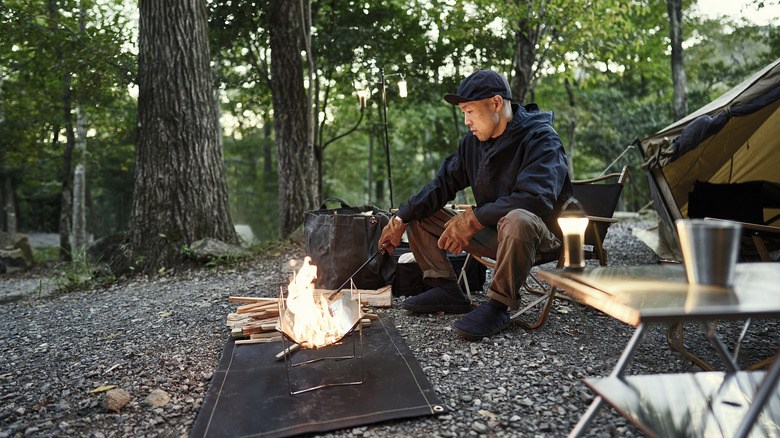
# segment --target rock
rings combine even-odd
[[[155,389],[145,398],[144,403],[148,406],[153,407],[157,407],[165,405],[170,399],[170,396],[164,391],[160,389]]]
[[[32,251],[28,238],[24,235],[19,233],[8,233],[0,231],[0,273],[8,272],[9,273],[30,268],[34,263]]]
[[[239,239],[245,245],[249,246],[255,243],[256,239],[252,229],[250,225],[244,224],[235,224],[234,228]]]
[[[483,423],[478,421],[474,421],[471,426],[472,429],[479,433],[485,433],[488,429],[487,425]]]
[[[118,412],[132,399],[129,393],[122,389],[117,388],[110,390],[106,393],[102,403],[102,405],[105,409],[119,413]]]
[[[190,248],[198,259],[202,259],[228,257],[248,257],[252,255],[252,252],[240,246],[229,244],[213,238],[206,238],[192,243]]]

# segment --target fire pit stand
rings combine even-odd
[[[282,334],[282,343],[285,360],[289,392],[293,395],[333,386],[359,385],[364,381],[364,368],[363,339],[360,321],[363,314],[360,305],[360,295],[354,301],[352,291],[348,290],[329,307],[337,321],[338,337],[335,342],[316,348],[307,348],[295,338],[294,329],[295,320],[294,315],[287,307],[283,295],[279,301],[279,324],[277,328]],[[297,343],[301,347],[293,354],[292,346]]]
[[[295,354],[291,352],[285,355],[286,371],[289,390],[290,394],[295,395],[327,387],[337,386],[358,385],[363,383],[364,377],[364,362],[362,329],[353,330],[336,343],[317,349],[301,348]],[[288,343],[293,344],[286,334],[282,336],[283,351],[287,351]],[[292,360],[294,355],[297,360]]]

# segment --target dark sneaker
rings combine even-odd
[[[509,316],[506,312],[488,304],[482,304],[464,316],[453,323],[453,329],[457,334],[466,339],[472,341],[478,341],[485,337],[491,336],[499,332],[508,326],[510,322]]]
[[[440,286],[431,289],[421,294],[408,298],[401,303],[401,308],[417,313],[435,313],[440,312],[460,314],[469,312],[472,308],[470,303],[462,293],[450,291]]]

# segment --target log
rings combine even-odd
[[[279,298],[277,297],[273,298],[261,297],[249,297],[231,296],[228,301],[248,303],[271,302],[278,302]]]
[[[290,345],[290,346],[283,350],[275,356],[276,360],[280,360],[284,358],[287,355],[299,349],[300,345],[296,343],[294,343]]]
[[[280,332],[276,331],[271,331],[273,332],[265,332],[253,334],[250,335],[250,339],[273,339],[277,338],[281,339],[282,334]]]
[[[252,313],[250,312],[269,310],[278,309],[278,299],[274,302],[270,302],[266,303],[262,302],[258,303],[254,303],[240,306],[237,307],[237,312],[235,313],[241,314]]]
[[[250,344],[267,343],[272,342],[281,341],[281,336],[276,337],[278,338],[270,339],[250,339],[236,340],[235,343],[237,345],[246,345]]]
[[[352,293],[355,298],[359,292],[361,302],[373,307],[391,307],[392,303],[392,285],[388,285],[381,288],[374,290],[361,289],[353,290]],[[319,289],[315,289],[315,293],[320,294],[332,294],[335,290]]]

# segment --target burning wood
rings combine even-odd
[[[248,313],[241,313],[237,312],[227,314],[227,325],[231,330],[231,336],[238,341],[240,340],[243,342],[235,342],[239,345],[244,344],[253,344],[263,342],[273,342],[277,341],[276,339],[247,342],[243,341],[249,341],[251,335],[266,333],[280,334],[277,328],[279,321],[277,309],[275,316],[252,316],[258,312]],[[370,325],[370,321],[378,319],[378,316],[373,309],[368,307],[364,302],[362,307],[363,317],[361,321],[361,326]],[[280,302],[279,298],[229,297],[230,301],[243,302],[252,302],[248,300],[262,300],[267,304],[271,303],[278,308]]]
[[[227,315],[227,324],[237,345],[280,341],[283,333],[295,342],[288,350],[278,353],[277,360],[303,346],[307,348],[317,348],[336,341],[350,329],[360,330],[379,317],[367,306],[380,307],[390,307],[392,303],[392,293],[391,286],[386,286],[377,290],[342,291],[337,297],[331,297],[334,291],[314,289],[312,280],[316,277],[316,266],[310,265],[307,257],[302,267],[293,278],[288,288],[287,299],[262,297],[230,296],[229,301],[243,303],[236,308],[236,312]],[[334,315],[332,311],[335,306],[347,313],[357,313],[346,318],[342,315]],[[360,305],[351,301],[356,292],[361,301]],[[345,322],[355,326],[344,327]],[[332,321],[340,316],[342,320]]]

